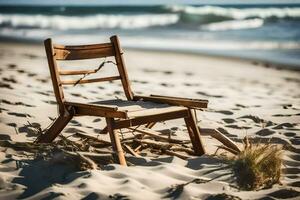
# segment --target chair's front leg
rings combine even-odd
[[[107,125],[107,129],[109,133],[113,149],[117,155],[119,162],[120,166],[121,165],[127,166],[126,160],[124,154],[119,137],[119,136],[118,132],[114,129],[114,119],[112,118],[106,118]]]
[[[201,155],[205,154],[205,151],[203,143],[201,139],[200,133],[198,127],[197,127],[194,115],[191,111],[192,110],[188,109],[188,117],[184,118],[189,135],[192,143],[195,154],[200,156]]]
[[[55,121],[49,129],[43,134],[38,137],[36,141],[38,143],[50,143],[58,136],[68,123],[73,117],[73,113],[67,112],[66,110],[65,114],[60,114],[60,115]]]

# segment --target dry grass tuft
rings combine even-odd
[[[259,143],[253,144],[246,136],[243,141],[244,145],[243,150],[238,154],[233,157],[226,156],[225,159],[229,161],[231,167],[235,178],[238,185],[242,190],[254,190],[258,189],[271,187],[274,183],[279,183],[281,174],[282,156],[283,151],[281,147],[270,143],[264,144]]]

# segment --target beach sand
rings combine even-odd
[[[208,155],[183,160],[177,157],[164,155],[155,158],[149,157],[136,158],[126,154],[128,160],[135,166],[125,167],[112,163],[99,170],[77,171],[67,164],[33,160],[24,149],[15,149],[0,146],[0,199],[28,198],[33,199],[160,199],[218,199],[216,195],[226,193],[228,199],[298,199],[300,188],[299,168],[300,160],[299,151],[300,141],[300,72],[274,68],[259,62],[199,55],[125,49],[125,59],[133,90],[136,94],[153,94],[208,99],[210,108],[197,112],[198,126],[215,128],[239,144],[245,136],[253,137],[276,144],[289,146],[284,153],[283,175],[280,184],[276,184],[272,188],[255,191],[240,191],[234,187],[234,183],[229,174],[205,183],[191,183],[183,187],[174,187],[197,178],[208,180],[229,172],[228,169],[215,171],[223,164],[219,160],[211,156],[220,143],[207,136],[203,137]],[[57,115],[57,109],[43,45],[0,43],[0,141],[33,142],[37,136],[28,123],[45,129]],[[82,86],[70,87],[66,90],[67,98],[80,101],[89,101],[120,98],[122,90],[119,83],[113,85],[109,83],[96,83]],[[77,117],[63,130],[63,135],[68,136],[80,132],[108,140],[108,135],[98,135],[105,123],[104,118],[90,117]],[[155,126],[156,131],[171,128],[176,138],[189,139],[183,120],[176,120]],[[115,72],[113,66],[104,67],[103,73]],[[100,61],[85,61],[93,68],[98,66]],[[75,67],[82,63],[76,61],[71,64]]]

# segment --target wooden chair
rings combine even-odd
[[[93,116],[105,117],[107,125],[102,132],[109,132],[110,137],[113,149],[115,153],[115,157],[121,165],[127,165],[119,137],[119,133],[118,129],[131,127],[141,125],[146,125],[142,131],[149,133],[149,129],[157,122],[180,118],[184,118],[193,147],[195,154],[200,156],[205,153],[204,147],[200,135],[198,127],[196,125],[194,113],[190,110],[201,108],[207,108],[208,100],[200,100],[174,97],[154,95],[146,96],[135,95],[131,89],[119,41],[117,36],[112,36],[109,43],[75,46],[54,45],[50,38],[44,41],[54,91],[59,110],[59,116],[50,128],[42,135],[37,140],[37,142],[44,143],[52,142],[64,128],[73,117],[86,115]],[[66,75],[83,75],[95,72],[90,70],[73,70],[63,71],[58,68],[57,60],[73,60],[102,58],[104,57],[114,57],[119,74],[119,76],[115,76],[102,78],[84,79],[77,82],[79,84],[117,80],[121,80],[125,95],[128,100],[113,100],[90,103],[80,103],[67,101],[64,96],[63,89],[63,85],[72,84],[76,84],[76,81],[71,80],[65,81],[61,80],[59,76]]]

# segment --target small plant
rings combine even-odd
[[[240,189],[247,190],[252,190],[271,187],[274,183],[279,183],[281,174],[282,156],[283,149],[277,145],[271,144],[270,143],[264,144],[259,143],[253,144],[246,136],[243,141],[244,145],[244,149],[238,154],[233,157],[225,157],[225,159],[229,161],[229,165],[232,169],[233,174]]]

